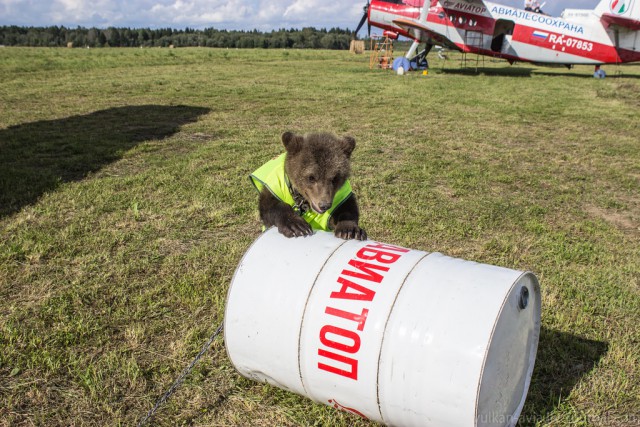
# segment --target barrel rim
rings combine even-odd
[[[233,275],[228,287],[227,294],[225,300],[225,306],[223,322],[223,330],[226,331],[227,329],[227,322],[229,318],[228,314],[229,306],[229,297],[230,297],[232,288],[239,270],[248,256],[254,246],[274,227],[272,226],[267,229],[263,232],[255,239],[253,241],[245,251],[236,268]],[[225,350],[229,359],[234,367],[236,366],[231,355],[229,351],[227,339],[224,339]]]
[[[530,277],[532,280],[533,287],[539,297],[536,305],[535,322],[534,326],[535,332],[533,337],[534,341],[529,356],[530,364],[528,368],[522,396],[520,401],[513,414],[504,414],[510,417],[510,422],[506,425],[511,426],[515,426],[524,406],[528,392],[536,359],[540,335],[541,317],[541,306],[542,301],[539,282],[536,275],[530,271],[524,271],[514,281],[508,292],[506,293],[498,314],[495,319],[487,346],[484,353],[477,389],[476,396],[474,420],[474,426],[478,427],[478,412],[481,393],[482,382],[489,353],[496,329],[505,307],[508,299],[514,289],[524,277]]]

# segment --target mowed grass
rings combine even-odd
[[[488,61],[478,71],[462,69],[455,53],[446,64],[432,55],[429,76],[414,73],[401,77],[384,70],[368,70],[368,57],[328,51],[176,49],[44,49],[0,48],[0,425],[134,425],[193,358],[222,319],[227,289],[237,263],[260,231],[256,195],[246,175],[283,150],[279,137],[283,131],[329,131],[356,137],[352,182],[360,201],[363,225],[374,240],[537,273],[543,292],[542,330],[537,362],[520,425],[561,426],[637,426],[640,419],[640,66],[605,66],[609,79],[592,79],[592,67],[555,69]],[[239,377],[228,360],[220,338],[154,418],[153,425],[265,425],[365,426],[374,424],[301,397]]]

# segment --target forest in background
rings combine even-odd
[[[157,29],[143,28],[138,29],[110,27],[106,29],[77,27],[69,28],[62,26],[34,27],[0,26],[0,45],[11,46],[52,47],[203,47],[230,48],[293,48],[341,50],[349,48],[353,34],[352,30],[339,28],[319,29],[312,27],[300,29],[282,29],[263,32],[256,30],[249,31],[206,29],[200,30],[188,28],[182,29],[161,28]]]

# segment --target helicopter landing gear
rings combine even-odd
[[[596,65],[595,68],[593,76],[594,78],[603,79],[606,77],[606,73],[605,72],[601,67],[600,65]]]

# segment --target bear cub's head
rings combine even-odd
[[[355,139],[349,136],[339,137],[329,133],[316,133],[301,135],[285,132],[282,136],[282,141],[286,149],[285,171],[293,188],[301,194],[309,203],[312,209],[318,213],[323,213],[331,208],[335,194],[344,184],[350,174],[350,157],[355,147]]]

